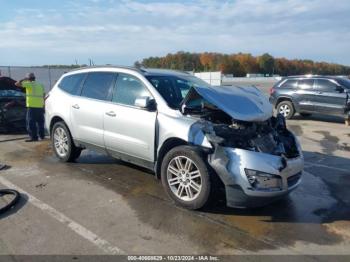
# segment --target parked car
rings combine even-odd
[[[191,75],[177,71],[115,67],[101,67],[76,70],[63,75],[50,92],[46,100],[46,125],[50,133],[55,154],[63,162],[73,161],[79,157],[82,150],[88,148],[101,151],[119,159],[154,170],[156,177],[161,179],[164,189],[175,202],[184,207],[191,209],[199,209],[211,200],[216,191],[222,187],[225,191],[227,205],[234,207],[251,207],[260,206],[285,196],[299,185],[303,169],[303,156],[298,140],[287,128],[283,116],[273,117],[272,107],[267,98],[255,87],[248,88],[214,87]]]
[[[287,77],[276,83],[270,91],[270,101],[274,106],[278,113],[282,114],[285,118],[289,119],[293,117],[296,112],[303,116],[309,116],[314,113],[343,116],[348,118],[350,109],[350,100],[349,96],[350,90],[350,80],[345,78],[330,76],[294,76],[292,77]]]
[[[26,122],[26,115],[25,94],[22,90],[14,85],[15,80],[7,77],[0,77],[0,130],[4,132],[13,131],[20,131],[25,130]]]

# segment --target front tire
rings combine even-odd
[[[79,157],[82,149],[75,146],[68,128],[64,123],[65,122],[56,122],[52,128],[51,137],[52,144],[55,154],[61,162],[72,162]]]
[[[206,164],[204,155],[200,151],[193,147],[189,146],[180,146],[174,148],[167,153],[163,159],[161,169],[161,176],[163,187],[168,194],[175,202],[177,204],[188,209],[194,210],[199,209],[206,205],[208,203],[211,190],[211,184],[209,170]]]
[[[295,112],[294,107],[291,101],[288,101],[287,100],[280,102],[277,106],[277,113],[282,114],[285,118],[286,119],[290,119],[294,116]]]

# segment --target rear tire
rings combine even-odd
[[[294,116],[295,112],[294,106],[293,105],[291,101],[286,100],[281,102],[277,105],[277,113],[282,114],[285,118],[286,119],[290,119]]]
[[[64,122],[58,122],[56,123],[55,123],[52,129],[51,136],[52,146],[55,153],[55,154],[61,162],[72,162],[79,157],[82,149],[75,146],[72,139],[70,132],[68,128],[65,124]]]
[[[212,185],[210,178],[210,173],[205,161],[205,157],[199,150],[194,147],[188,146],[178,146],[168,152],[163,159],[161,169],[161,178],[163,186],[168,195],[179,205],[188,209],[194,210],[199,209],[206,205],[208,203]]]

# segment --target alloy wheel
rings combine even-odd
[[[167,170],[167,181],[170,188],[174,195],[178,198],[184,201],[192,201],[197,198],[201,191],[202,187],[202,183],[201,174],[198,168],[192,160],[187,157],[183,156],[176,156],[169,162]]]
[[[280,106],[279,109],[279,113],[283,115],[285,117],[286,117],[290,114],[291,110],[289,106],[285,104],[284,104]]]
[[[68,140],[68,135],[67,135],[65,130],[61,127],[59,127],[55,129],[54,134],[54,143],[55,149],[57,153],[60,157],[65,157],[67,154],[69,149]]]

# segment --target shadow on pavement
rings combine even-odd
[[[345,125],[344,122],[344,117],[328,115],[312,114],[312,115],[304,117],[300,115],[296,115],[291,119],[294,120],[302,120],[326,122],[340,123]]]

